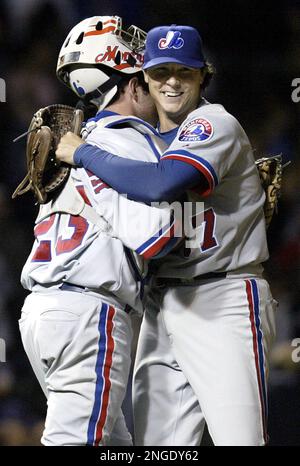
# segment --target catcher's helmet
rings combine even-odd
[[[75,92],[77,96],[91,100],[102,96],[106,103],[102,107],[106,106],[117,92],[117,83],[121,80],[122,74],[132,74],[140,71],[143,63],[143,50],[146,37],[146,33],[132,24],[127,30],[122,30],[122,19],[117,16],[94,16],[81,21],[71,30],[63,44],[59,54],[57,66],[57,77]]]

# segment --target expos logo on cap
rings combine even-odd
[[[213,127],[211,123],[207,120],[202,118],[196,118],[187,123],[182,130],[179,136],[179,140],[189,142],[202,141],[202,142],[206,141],[212,137],[213,133]]]
[[[181,36],[181,32],[179,31],[170,30],[169,32],[168,30],[166,37],[161,38],[158,43],[158,46],[161,50],[174,48],[175,49],[180,49],[184,44],[184,40]]]
[[[194,28],[190,26],[171,25],[169,26],[161,26],[153,28],[148,32],[145,49],[143,69],[146,70],[152,67],[167,63],[176,63],[180,65],[195,68],[202,68],[207,64],[203,54],[202,45],[202,41],[199,32]]]

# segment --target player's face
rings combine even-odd
[[[201,90],[200,90],[203,79],[203,75],[200,69],[191,68],[176,64],[171,63],[169,64],[163,64],[149,69],[145,74],[145,80],[148,82],[151,95],[154,100],[160,117],[165,115],[176,124],[180,124],[187,116],[190,112],[197,108],[200,100]]]

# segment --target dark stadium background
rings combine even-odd
[[[272,358],[269,395],[270,404],[269,421],[270,445],[300,445],[300,363],[292,362],[292,340],[300,337],[300,163],[299,159],[300,139],[299,123],[300,103],[292,100],[292,81],[300,76],[300,3],[296,1],[277,2],[250,0],[215,1],[211,0],[157,0],[151,1],[91,0],[84,2],[77,0],[0,0],[0,77],[6,81],[6,102],[0,102],[0,337],[6,344],[6,362],[0,362],[0,445],[38,445],[45,412],[45,400],[34,377],[21,345],[17,322],[25,294],[19,282],[20,272],[32,245],[34,220],[37,209],[30,194],[11,202],[11,194],[25,174],[25,139],[13,145],[12,139],[26,130],[34,112],[41,107],[53,103],[76,104],[75,96],[58,82],[55,75],[56,61],[61,44],[72,26],[85,17],[96,15],[116,14],[123,17],[125,24],[135,24],[146,30],[161,24],[188,24],[198,28],[203,38],[207,57],[215,65],[217,73],[206,97],[212,102],[219,102],[238,118],[249,136],[257,158],[263,155],[282,153],[285,160],[293,163],[285,170],[283,191],[278,213],[268,232],[271,257],[266,266],[266,272],[275,298],[279,301],[277,339]],[[210,443],[207,436],[204,443]]]

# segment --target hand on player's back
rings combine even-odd
[[[71,165],[75,165],[74,160],[74,155],[75,151],[80,145],[84,143],[84,142],[85,141],[75,134],[71,132],[67,132],[61,139],[58,145],[56,152],[56,158],[62,162],[63,162],[67,163]]]

